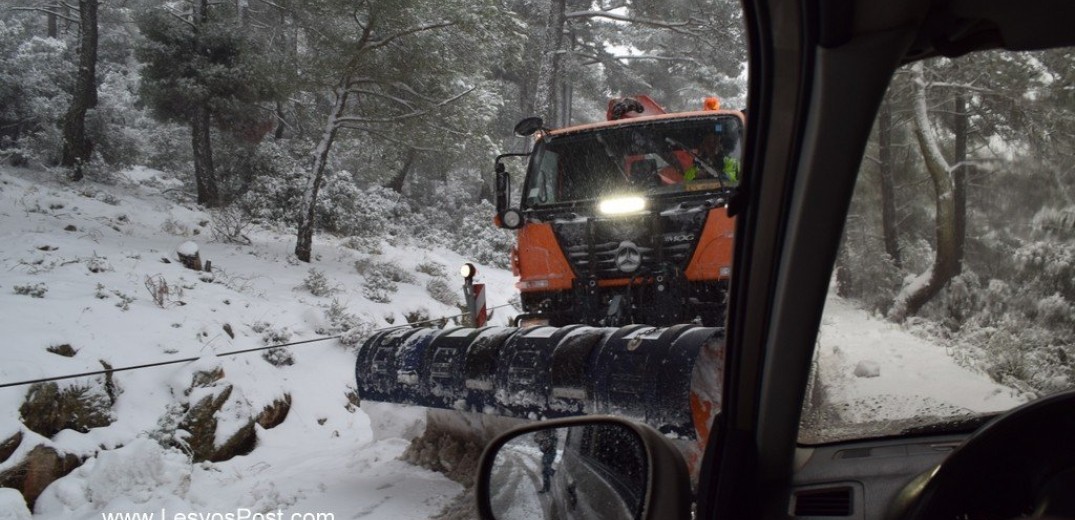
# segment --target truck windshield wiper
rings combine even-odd
[[[601,144],[607,156],[620,172],[624,179],[628,179],[630,178],[624,168],[620,161],[605,141],[602,135],[599,133],[595,136],[597,141]]]

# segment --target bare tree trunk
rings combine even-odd
[[[957,256],[956,275],[960,274],[962,270],[962,259],[964,255],[966,235],[966,176],[971,167],[967,164],[968,152],[968,119],[966,93],[960,92],[955,95],[954,120],[953,130],[955,139],[954,168],[952,173],[954,188],[956,226],[955,233]]]
[[[481,176],[482,183],[481,184],[481,189],[479,193],[479,201],[487,201],[495,204],[495,191],[493,187],[493,182],[491,177],[483,173]]]
[[[50,10],[47,14],[47,33],[48,37],[53,38],[58,38],[58,19],[56,13]],[[60,7],[58,5],[54,5],[49,7],[52,9],[57,9]]]
[[[943,288],[946,283],[959,272],[961,261],[956,234],[958,217],[955,199],[955,188],[950,169],[930,128],[927,109],[926,94],[927,86],[921,62],[911,68],[916,87],[914,103],[914,133],[920,148],[934,188],[935,198],[935,231],[936,249],[934,261],[931,267],[902,288],[889,315],[890,319],[899,322],[916,313]]]
[[[408,148],[404,158],[404,163],[397,173],[388,183],[386,187],[402,194],[404,186],[405,186],[406,178],[410,171],[417,156],[417,151],[413,148]]]
[[[563,35],[566,22],[566,0],[551,0],[549,14],[546,29],[546,39],[542,56],[535,107],[541,117],[555,126],[561,126],[561,115],[558,108],[559,87],[561,83],[563,45],[564,39]]]
[[[850,263],[849,252],[847,246],[847,233],[845,229],[845,234],[841,242],[838,252],[835,269],[836,269],[836,292],[838,296],[846,298],[852,296],[852,291],[854,280],[853,273],[850,268]]]
[[[236,8],[236,13],[238,25],[242,28],[246,28],[248,24],[248,0],[235,0]]]
[[[70,30],[73,23],[71,13],[71,5],[66,2],[59,2],[58,5],[62,7],[62,14],[63,24],[62,33],[67,34]]]
[[[208,106],[203,102],[196,105],[190,119],[191,129],[192,147],[198,203],[207,207],[214,207],[220,204],[219,190],[216,183],[213,159],[211,136],[211,114]],[[200,28],[208,22],[208,12],[209,4],[208,0],[195,0],[194,4],[193,19],[195,34],[195,45],[201,46]]]
[[[519,65],[512,68],[512,70],[506,71],[502,79],[514,83],[518,88],[518,106],[520,117],[526,117],[537,115],[537,93],[541,79],[537,70]],[[542,58],[541,52],[532,48],[527,48],[526,62],[541,62]]]
[[[275,27],[273,31],[278,32],[278,37],[274,39],[274,51],[280,55],[287,63],[295,63],[297,50],[296,46],[297,38],[293,37],[292,32],[295,28],[289,22],[289,11],[283,8],[277,8],[277,16],[273,20]],[[287,134],[288,126],[285,116],[285,104],[283,99],[276,99],[274,112],[277,119],[277,123],[273,137],[277,140],[283,139]],[[244,3],[248,0],[237,0]]]
[[[347,84],[349,80],[344,80],[339,88],[334,91],[334,101],[332,110],[327,119],[321,139],[313,155],[313,163],[311,168],[312,180],[304,201],[305,211],[300,222],[297,234],[297,242],[295,250],[296,257],[301,261],[310,262],[312,255],[312,239],[316,218],[316,203],[322,183],[327,160],[339,128],[338,120],[345,111],[348,95]]]
[[[897,268],[902,267],[902,260],[899,246],[895,203],[892,146],[892,123],[891,104],[886,100],[882,105],[879,117],[879,155],[880,165],[879,169],[881,184],[883,240],[886,252],[890,257]]]
[[[191,116],[192,142],[192,148],[194,160],[195,178],[198,199],[198,203],[207,207],[216,207],[219,203],[219,193],[216,183],[211,142],[211,124],[209,108],[202,104],[195,108],[195,113]]]
[[[86,137],[85,120],[86,112],[97,106],[97,94],[96,71],[98,37],[97,16],[98,0],[79,0],[80,25],[79,67],[71,103],[64,120],[63,132],[64,136],[61,158],[61,165],[68,168],[73,168],[71,175],[72,180],[81,180],[84,175],[84,166],[89,162],[93,149],[93,143]]]
[[[277,117],[277,125],[274,134],[274,138],[277,140],[283,139],[285,135],[286,124],[285,124],[283,104],[278,99],[275,103],[275,113]]]

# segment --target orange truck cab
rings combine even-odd
[[[515,127],[518,135],[538,134],[532,151],[525,154],[504,154],[496,158],[497,225],[518,231],[511,260],[523,306],[522,322],[560,326],[579,323],[600,326],[639,324],[663,326],[679,323],[720,324],[723,320],[727,282],[730,272],[735,223],[725,208],[739,181],[739,157],[744,118],[740,111],[720,110],[711,99],[701,111],[668,114],[649,98],[640,96],[610,100],[606,121],[551,130],[543,128],[540,118],[526,118]],[[513,156],[528,157],[528,166],[517,206],[509,206],[510,180],[503,159]]]

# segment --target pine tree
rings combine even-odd
[[[324,108],[320,115],[320,135],[311,141],[308,172],[309,183],[305,190],[295,252],[301,261],[311,261],[313,232],[317,221],[317,202],[329,169],[334,146],[341,132],[376,138],[393,144],[399,149],[434,150],[444,140],[459,140],[465,136],[459,131],[474,114],[459,111],[467,109],[480,110],[480,106],[466,105],[465,98],[475,91],[472,81],[482,64],[473,57],[476,53],[472,42],[487,38],[497,16],[490,5],[461,2],[406,0],[362,4],[348,17],[325,16],[345,8],[338,0],[323,0],[294,6],[294,12],[308,42],[311,54],[298,56],[301,74],[309,83],[306,87]]]
[[[93,144],[86,134],[86,113],[97,106],[97,79],[96,75],[98,42],[98,0],[79,0],[79,7],[79,56],[76,82],[71,102],[63,123],[63,143],[61,159],[61,165],[72,169],[71,178],[76,181],[83,179],[83,169],[90,159],[93,149]],[[50,17],[50,34],[53,26]]]
[[[190,10],[179,15],[163,7],[147,11],[137,21],[146,41],[137,49],[137,57],[146,64],[143,73],[141,98],[161,120],[186,123],[190,126],[198,203],[210,207],[223,203],[213,165],[212,125],[240,134],[264,132],[272,127],[264,125],[268,114],[258,109],[257,103],[272,98],[266,78],[259,76],[255,65],[260,58],[249,41],[249,35],[238,29],[238,19],[229,4],[211,4],[206,0],[194,0]]]

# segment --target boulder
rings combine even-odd
[[[48,485],[71,472],[82,464],[82,460],[74,454],[66,453],[62,454],[53,448],[38,444],[19,463],[0,474],[0,487],[12,488],[21,492],[28,508],[32,510],[37,499]]]
[[[108,426],[113,420],[111,409],[113,403],[105,380],[97,379],[89,386],[78,385],[61,388],[54,382],[33,384],[29,389],[25,400],[19,408],[23,424],[29,429],[43,436],[50,438],[63,429],[72,429],[84,433],[93,428]]]
[[[289,413],[292,401],[290,394],[286,394],[281,398],[277,398],[269,405],[267,405],[257,417],[256,421],[262,428],[269,429],[273,428],[283,423]]]
[[[220,425],[218,415],[232,397],[233,389],[232,384],[224,384],[215,392],[200,399],[194,404],[189,406],[177,428],[188,433],[185,439],[194,461],[205,461],[218,462],[249,453],[256,446],[255,420],[251,417],[247,418],[244,424],[220,443],[217,443],[217,431]]]
[[[6,462],[11,456],[22,442],[23,436],[22,430],[17,432],[1,442],[0,443],[0,463]]]

